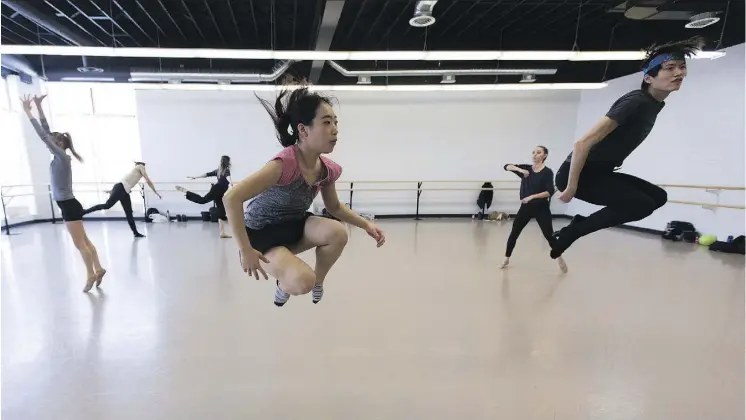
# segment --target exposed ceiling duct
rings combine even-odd
[[[77,34],[59,24],[52,18],[39,11],[27,1],[11,0],[2,0],[2,4],[37,25],[53,33],[72,44],[78,46],[98,46],[100,44]],[[86,57],[82,57],[82,66],[77,69],[80,73],[102,73],[103,69],[88,65]]]
[[[426,27],[431,25],[435,23],[436,19],[432,15],[434,7],[439,0],[418,0],[415,6],[414,16],[409,20],[409,24],[414,27]]]
[[[345,0],[327,0],[324,9],[315,43],[315,51],[329,51],[345,2]],[[312,84],[318,83],[325,62],[321,60],[313,60],[309,79]]]
[[[508,69],[504,68],[474,69],[427,69],[405,70],[349,70],[334,61],[329,61],[330,66],[344,76],[349,77],[358,77],[361,83],[370,83],[370,77],[394,77],[439,76],[444,77],[444,83],[453,83],[455,76],[465,76],[488,75],[492,76],[505,75],[555,75],[558,69]]]
[[[709,2],[702,2],[695,4],[686,1],[678,2],[671,0],[628,0],[609,10],[610,13],[623,13],[626,18],[634,20],[673,20],[690,21],[692,17],[702,13],[708,12],[713,15],[715,15],[720,12],[707,4]],[[710,25],[718,21],[718,19],[708,23],[702,27]]]
[[[2,0],[2,4],[25,18],[75,45],[82,46],[95,46],[100,44],[94,42],[71,31],[55,22],[54,20],[38,10],[28,1],[10,0]]]
[[[20,56],[12,55],[2,55],[1,63],[2,67],[17,73],[22,73],[34,77],[38,78],[39,76],[35,69],[31,65],[26,59]]]
[[[293,61],[285,61],[274,69],[271,73],[232,73],[210,72],[168,71],[155,71],[135,70],[131,72],[129,80],[132,82],[190,82],[213,83],[227,84],[228,83],[254,83],[273,82],[280,78],[289,68]]]

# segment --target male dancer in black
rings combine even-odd
[[[652,129],[658,114],[662,109],[669,94],[679,90],[687,73],[686,59],[701,49],[703,42],[701,38],[693,38],[685,41],[655,46],[648,49],[643,65],[643,80],[640,89],[627,93],[616,101],[604,117],[586,134],[574,144],[573,151],[557,171],[555,182],[561,192],[557,198],[566,203],[575,198],[604,207],[587,217],[575,216],[569,225],[555,233],[556,240],[549,255],[553,258],[558,258],[579,238],[600,230],[630,222],[644,219],[667,202],[667,194],[663,189],[644,180],[627,174],[615,172],[629,155],[644,141]]]

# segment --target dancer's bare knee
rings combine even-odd
[[[294,296],[303,295],[309,293],[316,283],[316,277],[314,272],[309,269],[291,270],[288,270],[284,273],[283,278],[279,279],[282,289],[287,293]]]

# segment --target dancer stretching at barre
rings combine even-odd
[[[117,202],[120,202],[125,213],[126,218],[130,228],[136,238],[146,237],[139,233],[134,220],[131,200],[129,195],[133,187],[138,183],[141,178],[145,179],[148,185],[156,196],[163,198],[156,190],[145,169],[145,163],[141,162],[135,162],[134,168],[118,183],[113,186],[108,199],[105,203],[94,206],[86,210],[84,214],[102,210],[107,210],[114,206]]]
[[[273,120],[280,142],[285,148],[261,169],[236,185],[224,198],[229,222],[239,247],[240,260],[243,270],[258,279],[260,274],[267,280],[267,272],[277,280],[274,301],[277,306],[283,306],[292,295],[303,295],[312,291],[312,301],[317,304],[322,298],[324,280],[346,245],[348,236],[345,226],[338,221],[311,215],[307,212],[319,190],[329,213],[342,221],[363,229],[374,239],[379,247],[385,243],[384,234],[377,226],[340,204],[334,182],[341,176],[341,166],[322,155],[333,152],[337,139],[337,119],[329,98],[308,90],[306,85],[293,89],[286,89],[279,94],[274,105],[263,99],[259,99]],[[313,270],[295,255],[313,248],[316,250],[316,264]],[[253,198],[243,214],[241,204]]]
[[[555,181],[558,189],[562,190],[558,198],[567,203],[575,197],[586,202],[605,207],[586,217],[575,215],[570,224],[556,233],[557,239],[550,254],[551,258],[558,258],[579,238],[603,229],[646,218],[667,202],[667,194],[663,189],[644,180],[627,174],[615,172],[623,162],[646,138],[651,131],[658,115],[665,105],[664,101],[671,93],[679,90],[687,73],[686,59],[697,52],[703,44],[702,38],[693,38],[686,41],[650,47],[643,63],[643,80],[640,89],[629,92],[617,100],[606,114],[591,130],[575,143],[573,151],[559,169]]]
[[[192,192],[181,186],[176,186],[177,190],[186,194],[186,199],[198,204],[205,204],[214,201],[217,210],[219,225],[219,234],[220,238],[232,238],[225,231],[224,223],[227,219],[225,209],[223,202],[223,197],[229,188],[231,183],[229,179],[231,163],[230,157],[225,155],[221,157],[218,169],[212,171],[195,177],[187,177],[193,180],[198,178],[217,177],[217,182],[214,184],[206,195],[202,196]]]
[[[505,170],[513,172],[521,178],[520,193],[521,205],[513,222],[512,228],[507,243],[504,261],[500,268],[507,267],[517,240],[522,231],[531,219],[535,218],[544,236],[551,246],[554,242],[552,224],[552,217],[550,209],[550,199],[554,191],[552,170],[544,165],[549,150],[543,146],[537,146],[532,153],[532,165],[524,164],[515,165],[511,164],[504,165]],[[566,262],[559,256],[558,261],[561,272],[567,272]]]
[[[79,251],[86,267],[87,277],[83,292],[87,292],[95,285],[99,287],[106,272],[100,263],[96,248],[88,238],[82,221],[84,214],[83,207],[73,194],[71,158],[66,152],[69,148],[71,153],[81,164],[83,160],[75,151],[71,137],[68,133],[51,132],[42,108],[42,102],[46,95],[31,97],[27,95],[21,99],[23,108],[26,114],[38,135],[53,155],[50,165],[50,180],[52,197],[56,202],[62,214],[62,218],[75,246]],[[39,117],[38,121],[34,118],[32,110],[32,101],[36,104]]]

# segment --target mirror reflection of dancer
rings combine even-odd
[[[544,236],[551,247],[554,243],[552,223],[552,215],[550,209],[550,199],[555,190],[553,180],[554,176],[552,170],[544,165],[549,150],[543,146],[537,146],[532,153],[532,165],[524,164],[515,165],[511,164],[505,165],[504,169],[513,172],[521,178],[520,193],[521,205],[513,222],[512,228],[507,243],[504,261],[500,268],[507,267],[517,240],[522,231],[531,219],[535,218]],[[558,261],[561,272],[567,272],[567,266],[564,260],[559,256]]]
[[[131,189],[139,182],[141,178],[145,179],[148,185],[157,197],[162,198],[155,188],[145,169],[145,163],[141,162],[135,162],[134,168],[118,183],[114,185],[106,202],[92,207],[86,210],[84,214],[102,210],[107,210],[114,206],[117,202],[120,202],[124,211],[129,226],[133,233],[135,238],[141,238],[146,236],[139,233],[135,224],[130,196]]]
[[[47,147],[53,156],[50,166],[50,180],[52,197],[56,202],[60,210],[67,229],[85,264],[87,277],[83,292],[88,292],[95,285],[99,287],[106,272],[100,263],[96,248],[87,236],[83,223],[84,209],[73,193],[72,178],[71,156],[66,153],[67,149],[81,164],[83,160],[77,153],[74,148],[71,136],[67,133],[51,132],[42,108],[42,102],[46,95],[32,97],[27,95],[21,98],[23,108],[37,134]],[[39,117],[38,121],[34,118],[32,110],[32,102],[36,104]]]
[[[229,156],[225,155],[221,157],[218,169],[193,177],[187,177],[193,180],[198,178],[217,177],[217,182],[213,184],[208,193],[202,196],[192,192],[181,186],[176,186],[177,190],[186,194],[186,199],[198,204],[205,204],[214,201],[217,211],[219,226],[219,234],[220,238],[232,238],[225,230],[225,224],[227,220],[225,209],[223,202],[223,197],[228,190],[231,183],[229,178],[231,174],[230,170],[231,166],[231,161]]]
[[[696,53],[703,46],[703,39],[696,37],[685,41],[650,47],[643,63],[643,80],[640,89],[625,94],[614,103],[604,117],[581,138],[575,142],[573,150],[558,170],[555,181],[560,193],[558,197],[563,202],[569,202],[574,198],[603,207],[587,217],[576,215],[568,225],[555,234],[557,238],[550,254],[551,258],[558,258],[578,239],[593,232],[646,218],[667,202],[667,194],[665,190],[647,181],[628,174],[616,172],[623,162],[649,135],[659,114],[665,106],[664,100],[672,93],[679,90],[687,73],[686,59]]]
[[[317,194],[321,192],[325,207],[331,215],[344,222],[362,229],[376,241],[378,248],[385,243],[384,233],[374,224],[340,203],[335,185],[342,172],[341,166],[324,156],[333,151],[337,141],[337,119],[330,99],[302,85],[281,91],[274,104],[259,99],[273,120],[281,144],[284,148],[261,169],[236,185],[224,198],[229,221],[238,245],[242,269],[258,280],[260,275],[268,280],[267,272],[277,280],[274,301],[276,306],[283,306],[291,296],[303,295],[312,292],[312,301],[317,304],[322,298],[324,279],[343,251],[348,241],[347,231],[342,222],[312,215],[307,212]],[[295,255],[315,248],[316,264],[314,270]],[[241,204],[250,200],[244,213]]]

